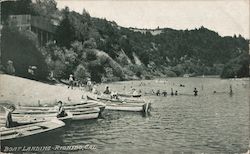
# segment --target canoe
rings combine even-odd
[[[151,108],[151,104],[150,102],[138,103],[131,103],[121,102],[115,101],[117,102],[112,102],[108,100],[101,100],[104,101],[106,103],[106,107],[105,109],[109,110],[124,111],[128,111],[141,112],[145,112],[145,113],[149,112],[150,108]],[[88,99],[93,100],[98,99],[98,97],[96,98],[90,97],[92,96],[87,96]]]
[[[0,129],[0,138],[1,144],[6,144],[4,143],[12,142],[21,141],[33,138],[34,137],[38,137],[39,135],[43,135],[49,133],[51,133],[64,126],[65,126],[65,123],[63,121],[59,120],[56,118],[55,118],[48,121],[40,122],[32,124],[10,128],[4,128],[6,127]]]
[[[119,93],[116,95],[123,97],[135,97],[136,98],[141,97],[141,94],[135,94],[137,95],[131,94],[125,94]]]

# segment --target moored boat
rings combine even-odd
[[[12,117],[13,121],[19,122],[17,123],[21,125],[22,125],[34,123],[42,122],[50,120],[54,118],[56,118],[56,113],[45,114],[44,112],[39,114],[30,114],[30,112],[17,112],[19,111],[12,113]],[[66,116],[57,118],[60,120],[61,120],[66,123],[70,122],[73,118],[73,114],[70,112],[66,112]],[[0,121],[1,123],[5,123],[5,117],[1,116],[0,117]]]
[[[87,99],[90,100],[101,101],[105,101],[103,102],[107,101],[117,103],[145,103],[145,101],[141,99],[135,99],[125,98],[121,98],[115,99],[117,98],[112,98],[108,95],[100,95],[99,97],[99,94],[96,98],[92,97],[91,97],[87,95]],[[93,98],[95,99],[92,99]]]
[[[150,102],[136,103],[127,103],[123,101],[111,101],[108,99],[102,99],[103,102],[106,103],[106,107],[105,109],[109,110],[126,111],[127,111],[144,112],[145,112],[145,113],[149,111],[151,107],[151,103]],[[96,98],[89,96],[86,97],[91,100],[95,100],[99,98],[99,97]]]
[[[65,123],[62,121],[56,118],[55,118],[48,121],[40,122],[32,124],[28,124],[26,125],[9,128],[1,127],[0,132],[0,137],[1,145],[7,144],[11,142],[13,143],[17,141],[23,141],[29,139],[33,139],[33,137],[38,137],[36,136],[43,135],[49,133],[51,133],[64,126],[65,126]]]
[[[98,107],[102,111],[104,110],[106,105],[103,103],[99,101],[92,100],[88,100],[86,101],[82,100],[81,102],[77,103],[72,102],[70,103],[64,103],[63,105],[65,110],[69,110],[69,111],[74,109],[76,108],[80,109],[89,108]],[[53,109],[54,106],[20,106],[17,108],[21,109],[32,110],[37,110],[41,111],[42,110],[47,111]]]
[[[136,98],[141,97],[141,94],[125,94],[119,93],[116,95],[123,97],[132,97]]]
[[[44,119],[45,120],[51,118],[56,117],[57,113],[57,110],[55,109],[44,110],[40,110],[36,108],[35,110],[30,110],[22,109],[18,108],[15,112],[12,113],[13,119],[17,121],[21,119],[35,119],[32,121]],[[93,107],[91,108],[78,108],[72,109],[66,112],[68,116],[64,117],[60,117],[59,119],[63,120],[67,120],[67,117],[70,116],[72,120],[82,120],[93,119],[98,118],[100,113],[100,109],[96,107],[97,108],[93,108]]]
[[[79,103],[73,103],[73,102],[69,104],[67,103],[64,104],[64,109],[68,112],[72,113],[72,120],[80,120],[95,119],[99,117],[101,113],[105,108],[106,105],[105,104],[100,102],[101,101],[90,100],[86,100],[88,101],[83,101]],[[17,110],[13,113],[14,117],[32,117],[38,119],[39,119],[42,117],[55,117],[57,113],[57,111],[56,107],[50,106],[18,106]]]

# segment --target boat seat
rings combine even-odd
[[[29,129],[24,129],[27,131],[33,131],[41,129],[44,129],[38,126],[31,126],[33,127],[29,127]]]
[[[1,137],[9,135],[13,135],[18,134],[18,132],[14,130],[10,130],[10,131],[1,132],[0,135]]]

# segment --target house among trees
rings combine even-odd
[[[39,45],[43,45],[50,41],[53,41],[55,37],[56,27],[57,25],[52,24],[50,20],[40,16],[33,16],[28,14],[24,14],[22,15],[9,15],[8,21],[11,26],[15,26],[20,30],[30,30],[36,34],[38,39]]]

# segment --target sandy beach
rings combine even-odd
[[[56,103],[59,99],[60,100],[66,103],[69,102],[76,102],[81,101],[83,95],[84,99],[88,93],[88,92],[80,90],[79,88],[69,89],[68,89],[67,85],[60,84],[52,85],[36,81],[9,75],[4,74],[0,74],[0,103],[12,103],[18,105],[18,104],[23,105],[30,105],[34,106],[38,105],[38,102],[43,105]]]

